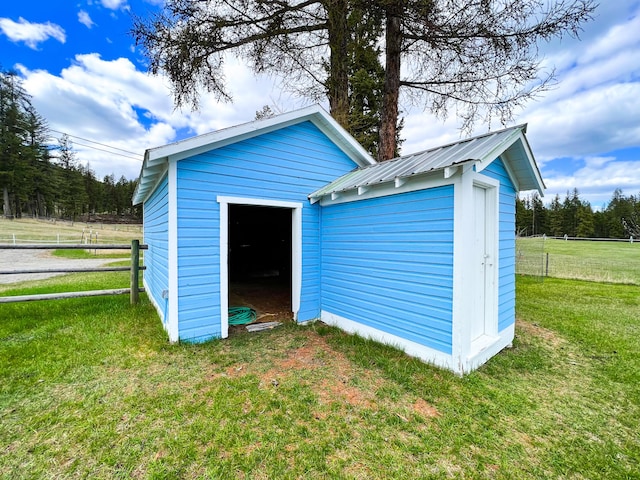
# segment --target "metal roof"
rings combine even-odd
[[[537,189],[541,191],[545,187],[525,136],[526,124],[513,127],[478,136],[447,145],[400,157],[369,166],[362,167],[348,173],[308,196],[313,201],[328,195],[364,187],[369,187],[439,170],[469,162],[478,162],[478,171],[504,153],[507,158],[516,164],[512,170],[519,178],[515,180],[521,190]]]
[[[132,200],[134,205],[144,202],[155,189],[167,170],[169,160],[176,161],[206,151],[212,150],[256,136],[306,121],[310,121],[326,135],[348,156],[358,165],[362,166],[376,163],[370,154],[319,105],[313,105],[304,108],[265,119],[258,120],[197,136],[159,147],[146,150],[143,163],[136,188]]]

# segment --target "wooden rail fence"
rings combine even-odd
[[[47,294],[25,295],[0,297],[0,303],[8,303],[69,298],[111,295],[130,294],[130,304],[137,304],[139,300],[139,293],[144,292],[144,288],[139,287],[139,272],[147,268],[139,265],[139,251],[148,249],[148,245],[140,244],[138,240],[133,240],[130,244],[112,245],[82,244],[73,245],[57,244],[49,244],[45,245],[33,244],[0,245],[0,250],[17,250],[21,249],[38,250],[58,250],[62,249],[75,250],[131,250],[131,266],[127,267],[72,268],[56,269],[29,269],[5,271],[0,271],[0,275],[17,274],[77,273],[82,272],[101,272],[130,271],[130,287],[126,288],[75,292],[66,292]]]

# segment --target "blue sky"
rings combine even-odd
[[[166,79],[147,75],[145,60],[129,35],[132,14],[143,16],[159,7],[164,0],[98,0],[56,1],[23,0],[3,1],[0,7],[0,66],[18,71],[38,111],[48,120],[53,135],[70,134],[80,161],[89,164],[100,177],[112,173],[132,179],[138,175],[144,150],[190,136],[252,120],[256,112],[268,103],[281,112],[304,106],[310,102],[282,91],[277,78],[256,77],[238,61],[228,60],[226,75],[233,92],[234,103],[219,103],[205,94],[198,112],[175,110]],[[513,124],[528,123],[528,137],[547,186],[545,202],[574,188],[597,209],[608,202],[615,188],[621,188],[626,195],[640,193],[640,0],[622,0],[614,2],[601,2],[594,21],[586,25],[580,41],[568,38],[541,46],[545,64],[555,67],[560,82],[555,88],[517,112]],[[460,139],[459,122],[455,117],[442,121],[403,100],[401,107],[405,116],[403,155]],[[487,125],[478,124],[474,134],[487,132]]]

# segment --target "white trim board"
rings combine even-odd
[[[228,208],[229,204],[238,205],[248,205],[287,208],[292,210],[292,240],[291,249],[292,261],[291,266],[292,270],[291,297],[293,317],[297,321],[301,298],[302,264],[302,213],[303,203],[259,198],[223,196],[217,196],[217,201],[220,205],[220,223],[219,227],[220,237],[219,241],[220,249],[220,276],[219,280],[220,286],[220,308],[221,338],[228,338],[228,318],[228,239],[229,235],[228,226]]]
[[[431,172],[410,177],[404,177],[397,187],[395,182],[388,182],[377,185],[370,185],[353,190],[349,190],[342,192],[336,192],[331,195],[324,196],[318,199],[322,207],[327,206],[399,194],[428,189],[455,184],[460,175],[457,171],[452,173],[450,177],[444,178],[442,170],[435,173]]]
[[[458,358],[454,356],[397,336],[326,311],[321,310],[321,321],[329,325],[335,326],[344,331],[388,345],[398,348],[408,355],[419,359],[429,364],[449,370],[458,375],[463,375],[476,369],[485,363],[499,352],[512,344],[516,326],[513,324],[503,330],[496,336],[487,341],[479,351],[465,358]]]
[[[168,278],[169,301],[168,310],[168,317],[165,325],[171,342],[175,342],[179,341],[178,302],[179,297],[178,293],[178,219],[177,196],[178,187],[177,182],[177,162],[170,162],[168,169]]]
[[[456,373],[462,373],[459,369],[458,365],[454,364],[454,359],[452,355],[431,348],[403,338],[383,331],[323,310],[321,312],[321,320],[325,323],[339,328],[344,331],[388,345],[401,349],[407,354],[433,365],[453,371]]]
[[[475,263],[472,241],[474,234],[473,186],[487,189],[487,202],[485,218],[488,226],[486,251],[491,262],[491,269],[487,279],[487,294],[484,314],[481,318],[485,319],[487,328],[486,335],[491,338],[498,339],[499,251],[499,198],[500,182],[493,178],[475,172],[470,168],[466,168],[455,187],[454,194],[454,258],[453,263],[454,271],[453,294],[453,329],[452,348],[453,356],[460,359],[460,364],[467,364],[463,359],[478,353],[484,344],[471,342],[472,322],[480,321],[478,313],[473,309],[473,303],[467,300],[472,297],[475,288],[473,270]]]

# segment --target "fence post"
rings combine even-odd
[[[546,256],[546,261],[545,276],[549,277],[549,254],[547,251]]]
[[[139,240],[135,239],[131,241],[131,270],[130,293],[130,303],[133,305],[138,303],[139,299]]]

